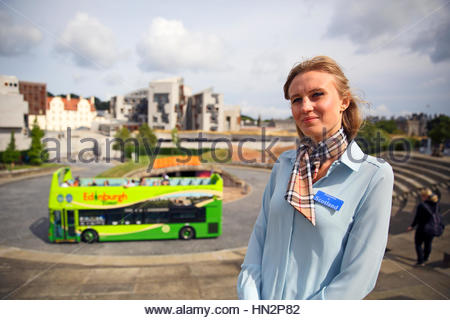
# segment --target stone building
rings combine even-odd
[[[70,94],[65,97],[47,97],[47,103],[45,115],[29,115],[29,124],[31,127],[35,119],[37,119],[38,124],[42,129],[50,131],[64,131],[69,127],[73,129],[80,128],[80,127],[91,128],[92,123],[96,115],[94,96],[88,100],[84,98],[73,98]]]
[[[427,126],[428,118],[426,114],[420,113],[422,114],[413,114],[408,117],[400,117],[396,119],[396,123],[398,128],[402,131],[409,136],[427,136]]]

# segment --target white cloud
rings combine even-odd
[[[172,72],[182,70],[219,69],[222,63],[223,53],[223,45],[220,39],[215,35],[198,32],[190,31],[186,29],[181,21],[175,20],[169,20],[159,17],[153,20],[148,30],[143,36],[137,47],[137,52],[140,58],[139,67],[145,71],[159,71]]]
[[[120,55],[113,32],[108,28],[99,22],[96,18],[92,17],[85,13],[77,13],[75,17],[69,22],[62,34],[56,47],[57,51],[71,57],[78,66],[99,69],[104,69],[112,66],[118,59]]]
[[[432,78],[434,79],[429,79],[422,83],[422,86],[426,88],[429,88],[442,85],[447,83],[448,82],[446,77],[444,76],[439,76],[441,77]]]
[[[109,73],[103,78],[105,82],[108,86],[116,86],[124,84],[124,79],[121,74],[117,73]]]
[[[0,11],[0,55],[5,56],[13,56],[28,53],[32,48],[40,43],[43,37],[41,32],[37,29],[33,27],[18,25],[14,24],[10,16],[5,12]]]
[[[364,104],[361,109],[362,109],[362,113],[364,118],[368,116],[374,116],[390,118],[393,114],[392,113],[387,106],[383,104],[379,105],[374,108],[372,106],[368,106]]]
[[[251,72],[258,75],[265,74],[274,74],[279,75],[280,71],[285,69],[286,60],[284,56],[281,52],[275,51],[268,51],[257,54],[252,61]]]
[[[74,82],[74,83],[79,84],[87,80],[87,76],[85,74],[75,73],[73,75],[72,73],[72,78]]]
[[[411,51],[428,55],[432,61],[436,63],[446,60],[450,60],[450,9],[445,0],[436,0],[424,1],[420,0],[402,1],[364,1],[356,2],[348,0],[336,1],[336,7],[326,35],[330,37],[345,37],[355,44],[358,53],[367,54],[388,48],[397,47],[407,48]]]
[[[400,113],[401,116],[407,117],[413,114],[412,113],[412,112],[408,110],[402,110]]]

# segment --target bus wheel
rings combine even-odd
[[[83,242],[90,243],[96,242],[98,239],[98,235],[96,231],[88,229],[89,230],[85,230],[81,235],[81,239]]]
[[[189,226],[186,226],[181,229],[179,234],[180,238],[180,239],[187,240],[193,239],[195,235],[195,232],[193,228]]]

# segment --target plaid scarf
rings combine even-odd
[[[338,157],[347,149],[347,138],[342,127],[340,130],[326,140],[319,142],[317,145],[313,140],[309,139],[298,147],[296,159],[286,193],[285,198],[295,209],[301,213],[315,226],[315,222],[314,197],[312,184],[317,175],[321,165],[327,160],[334,157]]]

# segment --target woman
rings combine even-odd
[[[364,154],[353,140],[358,132],[361,122],[357,101],[350,91],[347,79],[335,61],[328,57],[319,56],[295,66],[290,72],[284,87],[285,98],[290,100],[293,115],[301,141],[300,148],[283,153],[274,166],[263,196],[262,207],[251,235],[247,252],[238,281],[238,296],[242,299],[360,299],[366,296],[374,287],[385,250],[390,216],[393,181],[392,169],[386,162]]]
[[[438,196],[432,193],[430,189],[426,188],[420,192],[422,202],[417,206],[415,218],[407,230],[409,231],[413,230],[416,225],[417,227],[415,237],[415,245],[417,256],[417,266],[424,266],[424,264],[428,259],[431,252],[433,238],[434,238],[433,230],[429,230],[433,222],[433,214],[438,208]]]

